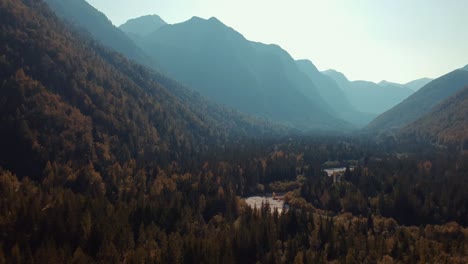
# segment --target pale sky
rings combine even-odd
[[[384,80],[402,83],[424,77],[437,77],[468,64],[468,0],[284,0],[88,0],[89,3],[104,13],[117,26],[132,18],[155,13],[170,24],[182,22],[194,16],[205,18],[216,17],[224,23],[238,31],[250,40],[271,44],[278,44],[296,59],[310,59],[320,70],[335,69],[342,72],[351,80],[368,80],[376,82]]]

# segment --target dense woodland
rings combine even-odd
[[[468,172],[468,156],[457,144],[444,148],[423,142],[411,144],[399,139],[352,136],[308,136],[294,135],[283,127],[272,126],[208,102],[174,82],[133,63],[63,25],[40,0],[0,0],[0,240],[0,263],[333,263],[468,263],[468,197],[466,193],[466,176]],[[266,204],[259,208],[249,208],[241,197],[279,190],[284,191],[290,210],[280,213],[271,211]],[[322,171],[329,163],[350,168],[336,183]]]
[[[66,166],[49,162],[45,166],[41,181],[34,181],[28,177],[19,178],[5,169],[1,174],[2,209],[3,214],[1,225],[3,258],[10,262],[39,263],[88,262],[113,263],[117,262],[134,263],[150,262],[165,263],[253,263],[257,261],[268,263],[376,263],[418,263],[465,263],[467,254],[467,198],[463,182],[468,172],[468,157],[459,155],[455,162],[451,156],[441,153],[437,155],[402,157],[378,154],[361,161],[353,171],[347,171],[340,183],[335,183],[321,172],[321,162],[341,152],[340,158],[362,155],[358,148],[311,140],[302,146],[269,142],[264,148],[245,149],[243,153],[232,153],[237,159],[222,161],[213,157],[191,171],[183,171],[175,165],[155,170],[140,169],[133,159],[123,164],[116,163],[100,174],[91,164],[76,172]],[[283,182],[299,181],[299,187],[285,194],[292,209],[284,213],[271,212],[267,207],[252,209],[240,198],[243,194],[259,192],[258,184],[267,185],[281,178]]]

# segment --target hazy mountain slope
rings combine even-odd
[[[402,127],[418,119],[431,111],[434,106],[456,93],[461,89],[468,84],[468,71],[456,70],[434,80],[393,108],[384,113],[371,122],[368,126],[369,129],[378,130],[385,130]]]
[[[129,20],[125,23],[119,26],[120,29],[125,32],[129,32],[133,34],[136,34],[140,36],[145,36],[157,30],[161,27],[167,24],[164,20],[163,20],[157,15],[149,15],[141,17],[140,17],[136,19],[131,19]]]
[[[405,87],[387,82],[382,83],[386,85],[380,85],[372,82],[364,81],[350,81],[341,73],[334,70],[328,70],[323,72],[324,74],[333,78],[340,87],[344,90],[351,105],[361,112],[375,114],[379,114],[391,108],[409,96],[413,91]]]
[[[314,84],[321,96],[333,109],[341,118],[359,126],[365,125],[373,119],[375,115],[358,112],[349,102],[345,93],[332,78],[321,73],[310,60],[298,60],[297,64],[300,70],[306,74]]]
[[[434,107],[430,112],[402,129],[402,133],[408,136],[412,136],[416,138],[435,139],[444,142],[451,142],[468,140],[468,85],[463,89]]]
[[[391,86],[403,87],[404,85],[399,83],[391,82],[384,80],[383,80],[380,82],[376,84],[382,87]]]
[[[391,86],[403,88],[408,88],[412,90],[413,91],[417,91],[428,83],[434,79],[426,78],[419,78],[421,79],[414,80],[404,84],[397,83],[385,81],[385,80],[378,83],[379,86],[384,87]]]
[[[119,29],[115,27],[107,17],[85,1],[83,0],[44,0],[49,6],[58,16],[82,29],[86,30],[97,40],[106,46],[110,47],[118,52],[124,54],[129,58],[137,61],[146,65],[152,65],[153,63],[144,53],[139,47],[134,44],[132,40],[128,38],[126,34]]]
[[[134,39],[144,51],[158,61],[161,68],[172,77],[193,88],[209,98],[244,112],[293,126],[305,130],[315,129],[324,130],[330,130],[342,129],[350,126],[344,121],[339,119],[330,106],[324,102],[314,85],[304,73],[299,70],[295,62],[289,54],[276,45],[267,45],[246,40],[241,34],[226,26],[214,17],[208,20],[194,17],[188,21],[173,25],[167,25],[146,37],[143,41],[139,38]]]
[[[177,159],[177,164],[192,164],[200,153],[210,146],[232,142],[247,136],[264,136],[272,131],[269,126],[213,104],[181,87],[167,79],[163,79],[165,85],[171,85],[171,92],[164,86],[154,81],[159,77],[116,53],[105,48],[94,41],[77,36],[59,22],[51,12],[42,3],[27,1],[28,5],[15,1],[6,0],[0,2],[0,19],[1,23],[0,38],[0,77],[3,81],[0,86],[0,146],[0,166],[21,175],[41,175],[46,161],[57,162],[78,169],[90,163],[100,171],[117,162],[122,164],[132,158],[141,166],[163,166]],[[172,91],[188,96],[173,96]]]
[[[412,81],[408,82],[409,83],[404,84],[404,86],[414,91],[417,91],[433,80],[434,79],[428,78],[423,78]]]

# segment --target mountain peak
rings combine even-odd
[[[131,33],[143,36],[147,35],[157,30],[163,26],[167,24],[166,22],[157,15],[145,15],[147,16],[143,16],[136,18],[128,20],[126,23],[122,24],[119,28],[125,32],[130,33]]]
[[[322,73],[333,78],[334,79],[339,79],[349,81],[347,77],[342,73],[333,69],[328,69],[330,70],[323,71]]]
[[[193,17],[186,21],[186,22],[197,23],[203,23],[211,25],[218,25],[225,26],[219,19],[215,17],[211,17],[208,19],[202,18],[197,16],[193,16]],[[182,23],[184,23],[183,21]]]
[[[172,25],[176,27],[183,27],[188,32],[185,34],[191,34],[195,32],[199,33],[203,32],[210,35],[217,34],[233,33],[233,34],[244,37],[242,35],[232,28],[226,25],[217,18],[215,17],[211,17],[207,19],[198,16],[194,16],[186,21]]]
[[[468,65],[464,66],[466,67],[460,68],[463,70],[467,70],[468,72]]]
[[[379,82],[378,85],[382,87],[391,86],[396,86],[400,87],[403,85],[398,83],[393,82],[385,81],[387,80],[383,80]]]
[[[221,21],[215,17],[211,17],[207,20],[210,21],[220,23],[221,23]]]
[[[206,20],[202,18],[197,16],[193,16],[188,20],[186,21],[204,21]]]
[[[319,72],[318,71],[317,67],[309,60],[307,59],[300,59],[302,60],[297,60],[297,63],[304,66],[305,67],[306,67],[311,70],[315,72]]]

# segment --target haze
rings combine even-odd
[[[344,73],[352,80],[368,80],[377,82],[384,80],[403,83],[422,77],[438,77],[456,68],[464,66],[468,60],[468,50],[465,46],[468,41],[468,32],[463,25],[468,25],[468,5],[464,0],[444,1],[426,0],[406,1],[402,0],[392,1],[309,1],[305,0],[289,1],[263,0],[251,1],[201,0],[197,1],[177,0],[137,0],[133,1],[119,0],[89,0],[88,2],[107,15],[116,26],[120,25],[129,19],[149,14],[159,14],[167,23],[176,23],[184,21],[193,16],[208,18],[213,16],[240,32],[249,40],[278,44],[288,51],[295,59],[311,59],[320,70],[335,69]]]

